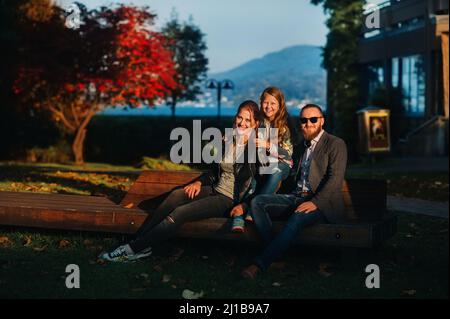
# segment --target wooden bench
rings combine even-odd
[[[396,216],[388,215],[386,208],[386,181],[351,179],[345,181],[342,191],[346,207],[346,212],[348,220],[345,224],[322,224],[307,228],[297,239],[295,243],[319,245],[326,245],[353,248],[365,248],[376,247],[396,233]],[[184,171],[153,171],[149,170],[142,173],[131,187],[121,203],[123,207],[136,207],[150,212],[155,209],[170,191],[179,186],[187,184],[199,176],[202,172]],[[230,218],[213,218],[187,223],[180,228],[178,235],[179,237],[225,239],[250,241],[254,242],[259,240],[255,230],[250,224],[245,233],[239,234],[230,233]],[[274,221],[274,228],[276,232],[282,228],[284,221]]]
[[[194,171],[143,171],[134,183],[119,205],[104,197],[18,192],[0,192],[0,225],[5,225],[102,232],[133,234],[147,217],[172,189],[188,183],[197,177],[202,172]],[[344,248],[368,248],[377,246],[396,233],[396,218],[386,212],[386,185],[385,181],[363,180],[346,180],[342,189],[349,221],[344,224],[322,224],[307,228],[297,239],[295,243],[336,246]],[[241,234],[230,233],[230,218],[212,218],[205,220],[187,223],[180,228],[179,237],[222,239],[257,242],[259,238],[251,224],[245,233]],[[283,225],[283,221],[274,221],[274,231],[279,231]]]

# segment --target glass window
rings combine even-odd
[[[392,61],[392,80],[391,78],[392,83],[392,87],[397,88],[399,87],[399,58],[393,58]]]
[[[367,69],[368,91],[368,95],[369,99],[369,101],[378,88],[382,87],[384,83],[384,69],[381,62],[377,62],[377,63],[368,64]]]
[[[424,114],[425,108],[425,80],[424,63],[422,55],[415,55],[401,58],[402,73],[401,78],[401,86],[403,97],[403,108],[406,113],[415,114]]]

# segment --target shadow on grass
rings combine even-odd
[[[12,166],[0,166],[0,182],[5,181],[11,182],[28,183],[39,183],[56,184],[61,187],[66,187],[89,193],[92,196],[98,196],[107,197],[115,203],[118,204],[125,195],[126,191],[109,186],[103,183],[96,184],[92,182],[68,178],[60,176],[56,176],[46,175],[46,174],[58,171],[65,173],[72,172],[70,173],[81,174],[85,173],[92,174],[105,174],[113,178],[128,178],[132,181],[138,177],[139,172],[118,172],[112,171],[108,172],[102,171],[78,171],[67,169],[63,169],[51,167],[41,167],[29,165],[16,165]],[[74,194],[62,189],[57,189],[56,192],[62,194]]]

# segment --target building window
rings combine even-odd
[[[381,62],[378,62],[367,65],[368,94],[369,100],[370,101],[373,96],[379,88],[383,86],[384,82],[384,70],[383,66]]]
[[[413,56],[397,57],[391,58],[391,85],[393,92],[391,92],[391,96],[398,96],[401,110],[406,114],[422,116],[425,111],[425,75],[423,55],[411,55]]]
[[[399,82],[399,75],[400,71],[399,67],[400,59],[398,58],[393,58],[392,61],[392,76],[391,83],[393,88],[397,88],[401,85]]]
[[[401,63],[401,90],[403,97],[403,102],[402,105],[406,114],[423,115],[425,111],[425,83],[424,60],[422,55],[414,55],[412,56],[403,57],[399,59],[399,67]],[[394,70],[393,72],[393,78],[394,76]]]

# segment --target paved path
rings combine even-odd
[[[420,214],[449,219],[449,202],[438,202],[419,199],[413,198],[399,197],[391,196],[387,196],[387,209],[392,210]]]
[[[361,165],[362,164],[350,165],[347,169],[347,171],[354,173],[373,172],[371,173],[404,172],[449,172],[449,156],[444,157],[422,157],[400,158],[387,158],[377,163]]]

